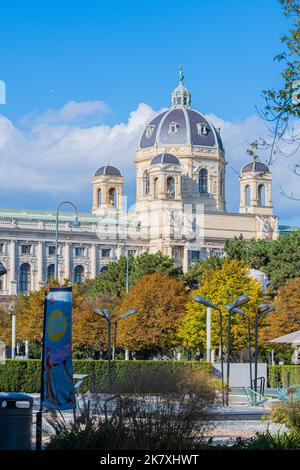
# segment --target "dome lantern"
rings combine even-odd
[[[180,65],[179,70],[179,83],[177,87],[173,90],[171,99],[172,107],[175,108],[190,108],[191,100],[191,95],[189,91],[185,86],[184,88],[183,82],[184,76],[182,67]]]

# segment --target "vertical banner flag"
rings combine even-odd
[[[73,376],[72,355],[72,287],[52,287],[45,300],[43,353],[42,362],[42,406],[46,408],[53,408],[62,410],[75,408],[75,400]]]

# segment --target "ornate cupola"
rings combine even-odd
[[[175,108],[190,108],[191,99],[191,95],[188,89],[187,88],[183,86],[183,82],[184,76],[182,67],[180,65],[179,70],[179,83],[177,87],[173,90],[172,95],[172,107]]]
[[[257,156],[254,156],[252,161],[243,167],[240,174],[240,213],[248,213],[260,215],[272,215],[273,211],[272,202],[271,191],[272,175],[267,165],[260,161],[259,161]]]
[[[122,208],[123,184],[123,177],[119,168],[109,165],[98,168],[95,172],[93,178],[93,203],[92,212],[97,214],[104,210],[110,209],[121,210]]]

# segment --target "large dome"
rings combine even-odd
[[[140,148],[145,148],[155,146],[178,145],[195,145],[209,147],[216,147],[223,150],[223,144],[219,133],[211,123],[199,112],[193,109],[181,106],[183,107],[174,107],[159,114],[151,120],[143,131],[140,141]]]

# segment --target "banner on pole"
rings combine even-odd
[[[71,409],[75,408],[75,400],[73,376],[72,355],[72,287],[52,287],[45,300],[44,323],[44,332],[42,366],[42,406],[46,408],[53,408],[61,410]]]

